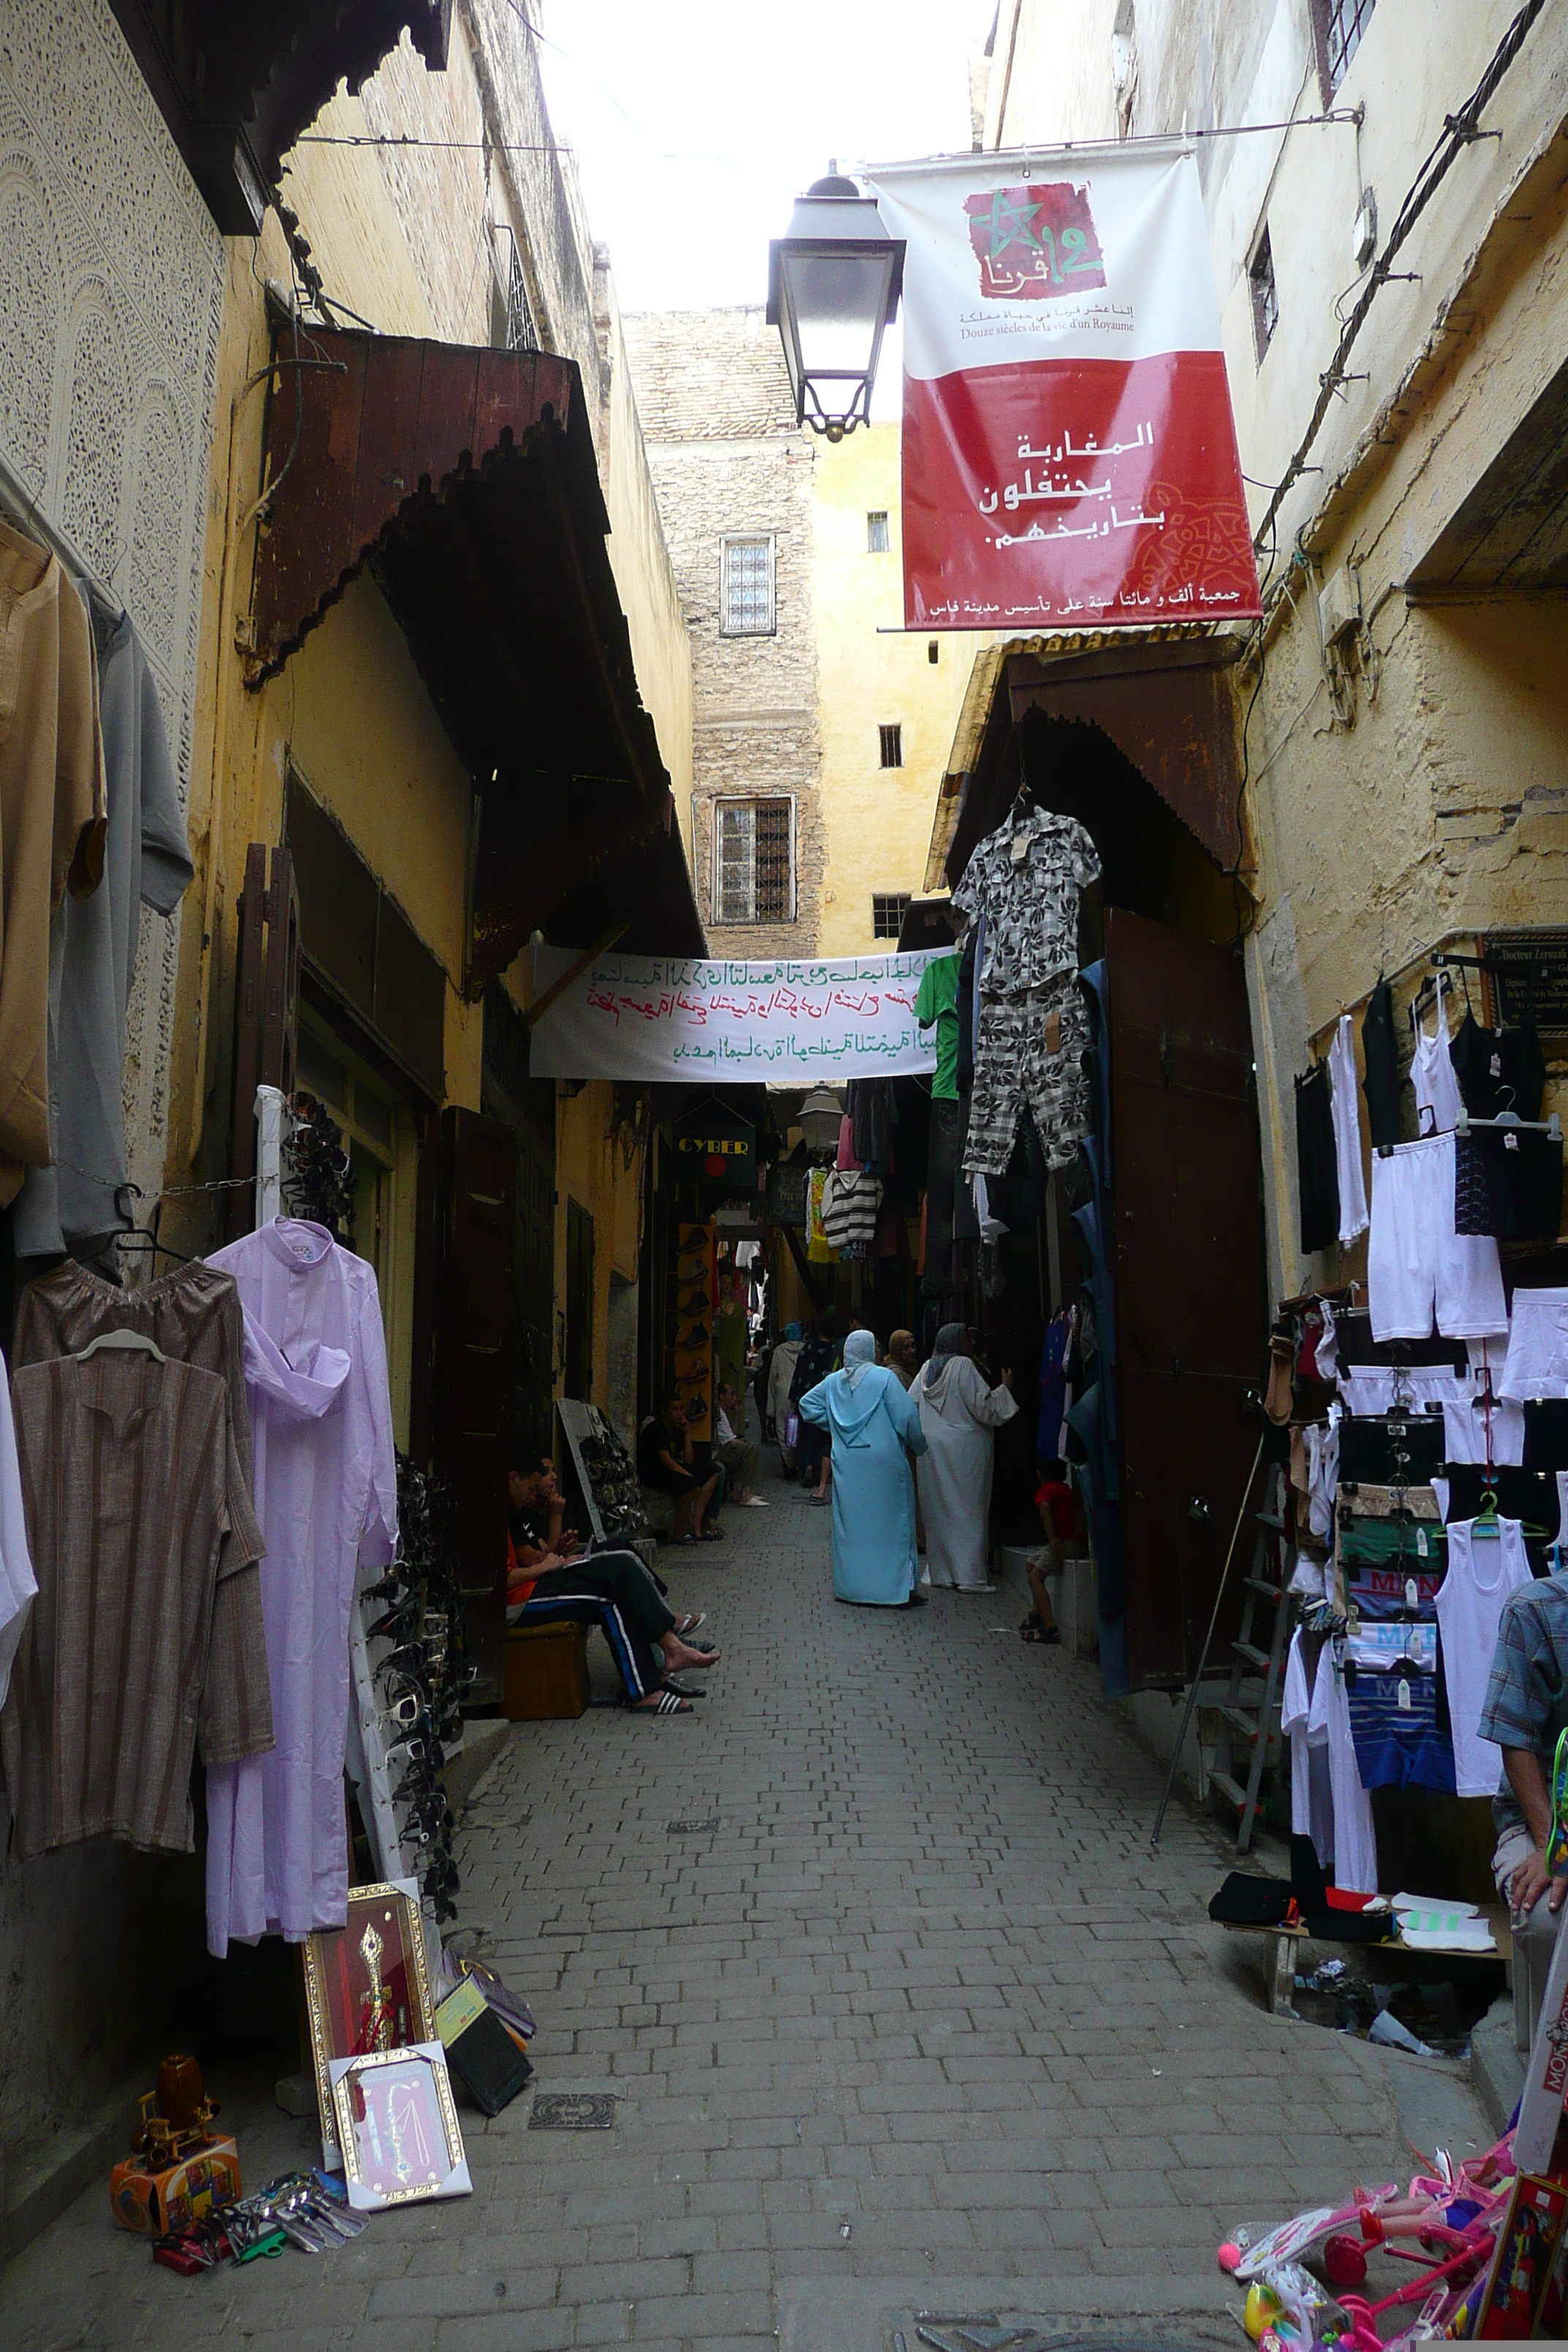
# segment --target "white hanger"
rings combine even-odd
[[[169,1360],[149,1335],[129,1328],[118,1328],[100,1334],[75,1355],[75,1360],[82,1361],[105,1349],[145,1353],[162,1365]]]

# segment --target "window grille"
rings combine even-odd
[[[1278,321],[1279,305],[1269,233],[1266,226],[1255,250],[1248,268],[1257,356],[1260,362],[1268,348]]]
[[[787,797],[749,801],[721,801],[716,804],[715,856],[715,920],[724,924],[788,921],[794,919],[793,807]]]
[[[867,518],[867,534],[868,552],[874,554],[888,552],[889,549],[889,516],[886,510],[868,512]]]
[[[773,635],[774,628],[774,543],[772,535],[726,539],[721,542],[721,629],[725,635]]]
[[[883,769],[900,768],[903,764],[903,757],[901,737],[901,723],[882,724],[879,728],[880,765]]]
[[[900,934],[903,919],[909,907],[910,893],[897,894],[874,894],[872,900],[873,936],[878,940],[897,940]]]
[[[1330,97],[1338,91],[1373,14],[1376,0],[1314,0],[1314,12],[1324,79]]]
[[[542,347],[515,236],[508,225],[495,224],[493,229],[494,274],[492,309],[492,346],[511,351],[537,351]]]

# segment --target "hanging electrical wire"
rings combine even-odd
[[[1459,153],[1487,133],[1479,131],[1480,115],[1520,52],[1547,0],[1525,0],[1473,91],[1458,110],[1446,116],[1443,132],[1429,152],[1404,201],[1385,245],[1373,264],[1368,280],[1348,317],[1333,358],[1320,378],[1320,391],[1308,426],[1274,493],[1255,535],[1254,547],[1260,550],[1290,488],[1308,468],[1305,462],[1334,397],[1350,377],[1348,360],[1380,289],[1398,274],[1392,267]]]

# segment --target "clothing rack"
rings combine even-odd
[[[95,608],[112,628],[118,629],[127,618],[124,606],[65,532],[40,512],[36,498],[28,491],[4,452],[0,449],[0,510],[16,527],[47,548],[88,595]]]

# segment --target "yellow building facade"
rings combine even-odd
[[[837,955],[872,954],[897,940],[903,901],[922,889],[932,801],[942,776],[970,670],[966,640],[903,632],[900,428],[889,423],[858,430],[837,445],[820,444],[813,469],[813,614],[816,635],[821,756],[820,792],[825,853],[818,950]]]

